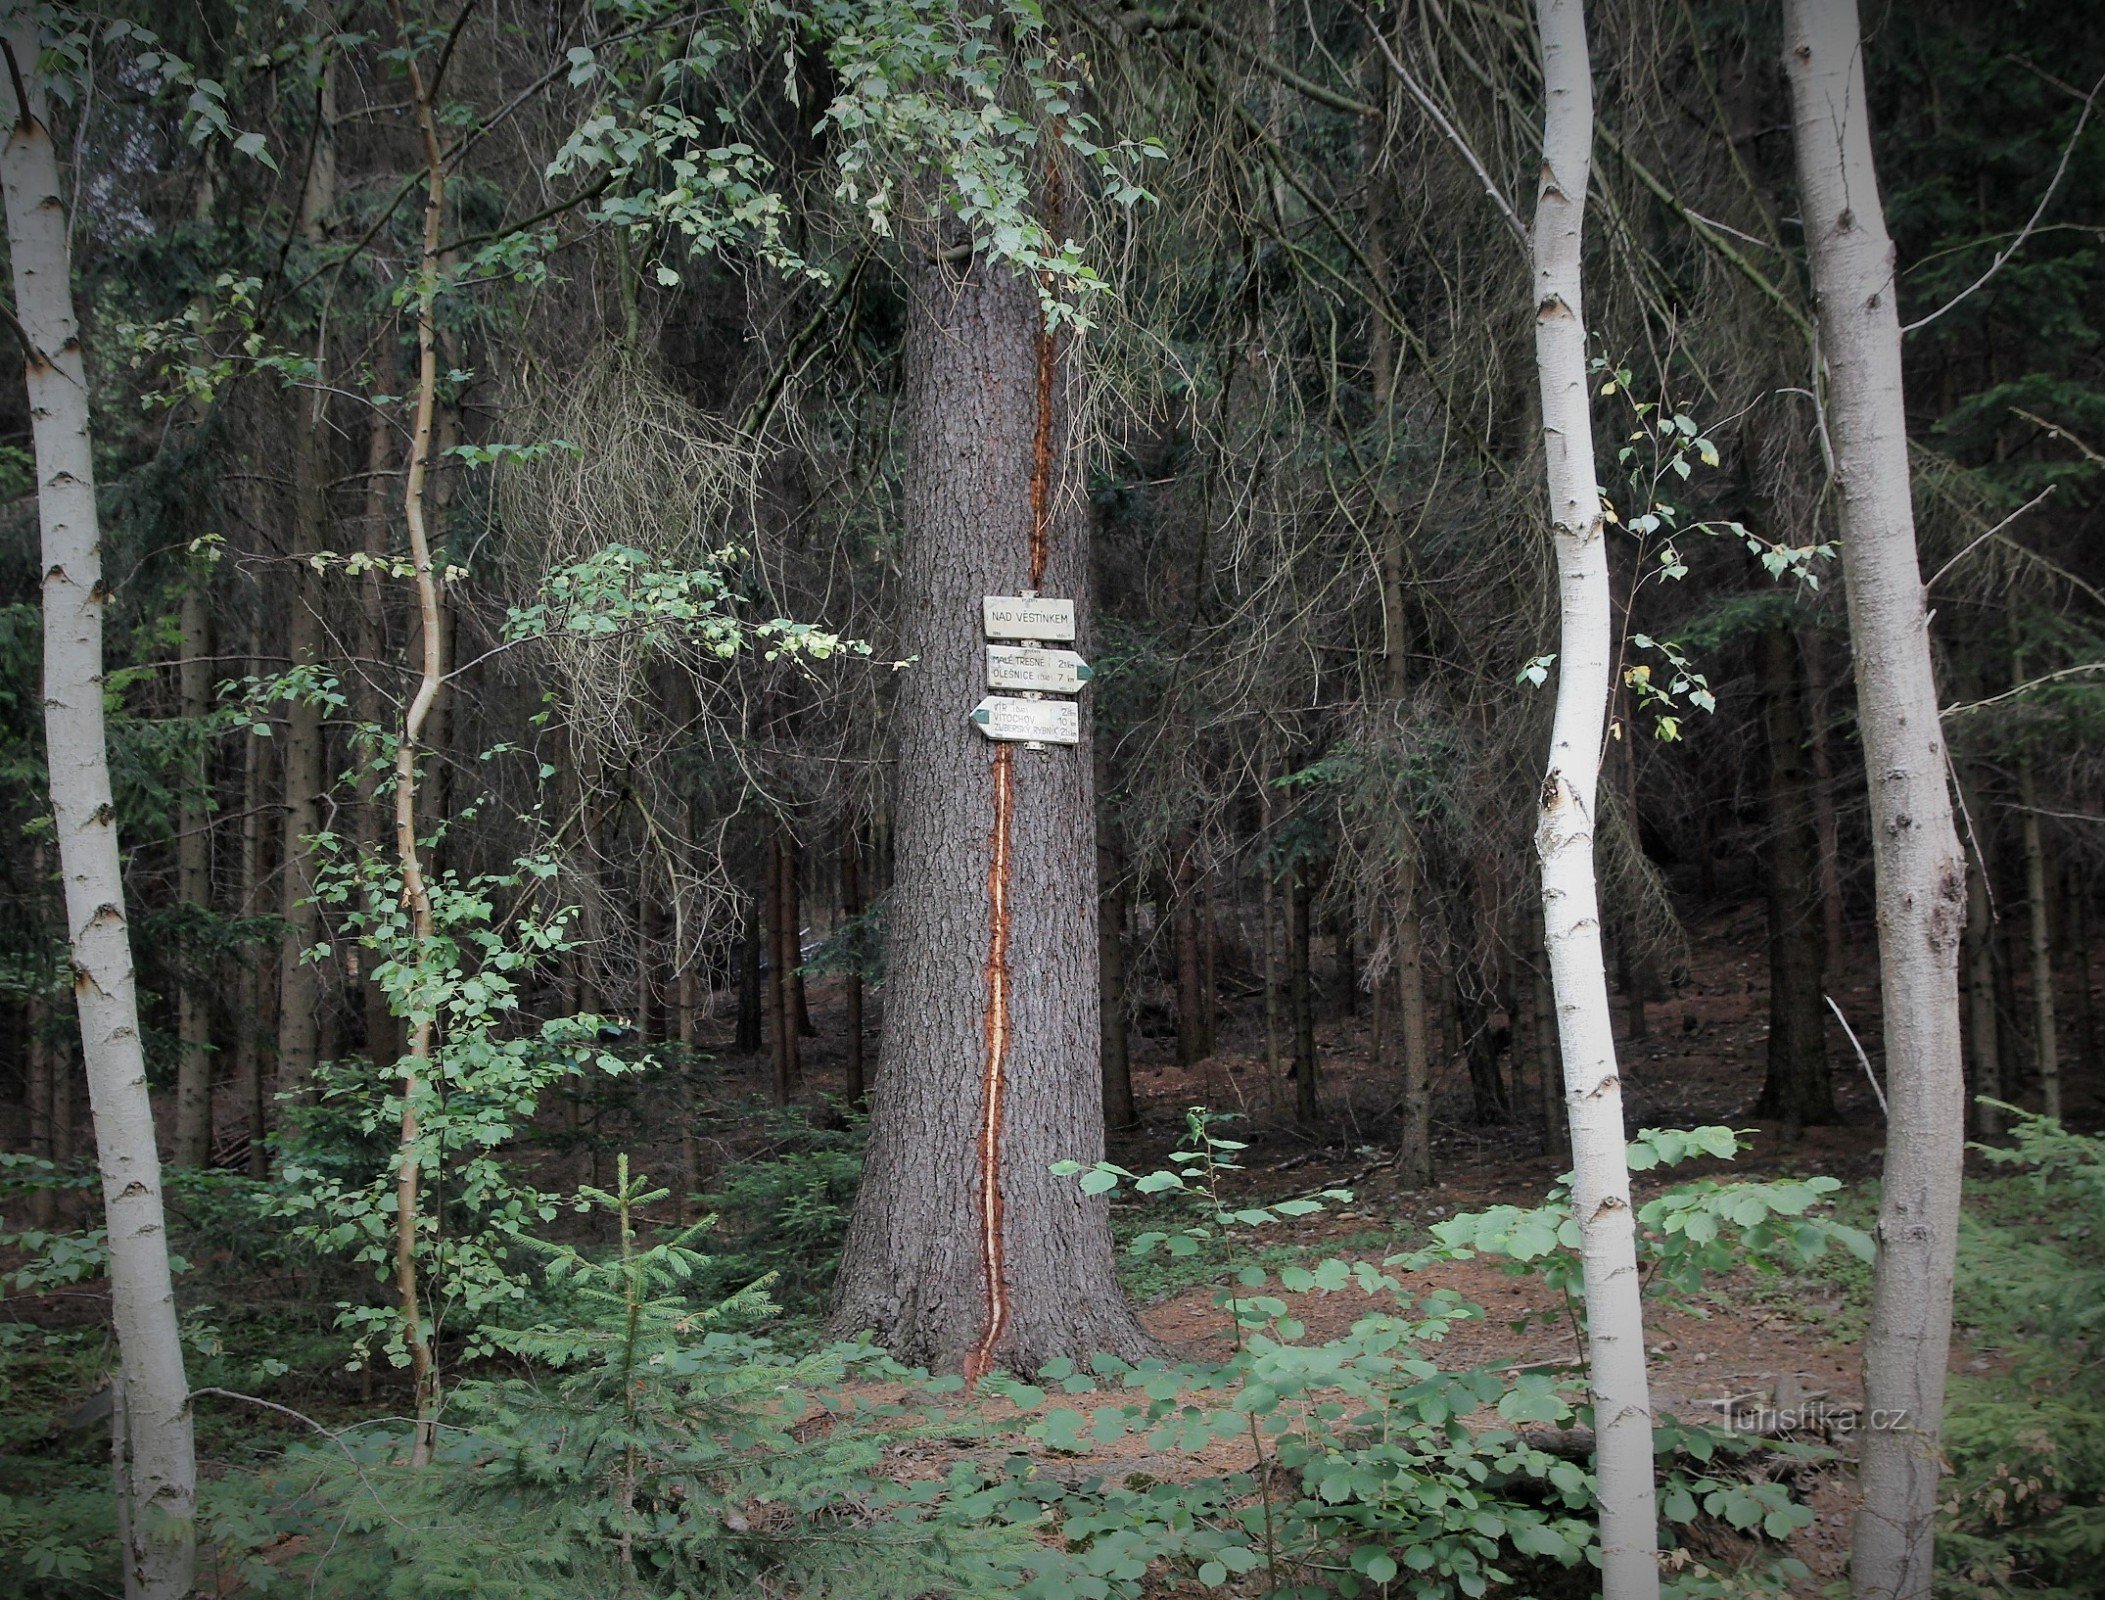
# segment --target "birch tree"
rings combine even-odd
[[[1871,1323],[1864,1350],[1869,1427],[1860,1445],[1862,1505],[1854,1535],[1852,1581],[1858,1597],[1926,1597],[1931,1593],[1939,1454],[1963,1161],[1964,1107],[1957,959],[1966,913],[1966,878],[1947,788],[1948,761],[1938,708],[1914,529],[1893,251],[1876,186],[1855,0],[1785,0],[1785,66],[1790,83],[1800,200],[1817,304],[1827,449],[1840,501],[1843,558],[1861,734],[1871,806],[1889,1115]]]
[[[1537,0],[1545,97],[1543,155],[1532,233],[1536,350],[1545,460],[1560,593],[1558,683],[1549,765],[1540,791],[1537,835],[1548,962],[1555,996],[1574,1169],[1572,1201],[1581,1230],[1590,1382],[1595,1409],[1603,1591],[1612,1600],[1645,1600],[1659,1592],[1652,1430],[1620,1084],[1612,1034],[1594,859],[1596,800],[1611,674],[1611,593],[1590,420],[1587,344],[1581,297],[1581,245],[1594,123],[1590,67],[1581,0]]]
[[[189,1592],[194,1550],[195,1463],[188,1397],[166,1241],[161,1171],[146,1077],[104,725],[103,590],[86,368],[71,296],[69,239],[56,152],[45,118],[37,27],[10,4],[5,42],[10,127],[0,165],[34,446],[41,540],[45,726],[50,798],[58,845],[76,999],[105,1206],[113,1319],[120,1353],[115,1415],[125,1594],[138,1600],[173,1600]]]

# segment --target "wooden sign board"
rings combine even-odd
[[[1079,709],[1075,701],[1033,700],[989,695],[971,713],[972,720],[986,738],[1000,742],[1030,742],[1073,746],[1079,741]]]
[[[987,686],[992,689],[1076,693],[1093,674],[1093,669],[1076,653],[1070,650],[1040,649],[990,643],[987,647]]]
[[[1066,642],[1074,640],[1076,633],[1074,603],[1071,599],[1060,599],[984,596],[983,600],[984,632],[990,638],[999,639]]]

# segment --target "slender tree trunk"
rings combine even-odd
[[[419,745],[444,680],[439,589],[425,517],[426,470],[433,445],[438,380],[436,306],[439,289],[439,245],[446,204],[446,178],[433,107],[399,0],[390,7],[401,44],[426,166],[422,251],[416,293],[418,358],[415,413],[405,480],[404,512],[420,623],[421,671],[396,744],[394,825],[403,892],[419,947],[429,946],[435,931],[432,901],[424,876],[419,841],[418,784]],[[402,1105],[397,1154],[395,1282],[405,1344],[410,1356],[416,1423],[412,1465],[428,1465],[435,1445],[440,1383],[421,1301],[417,1258],[422,1150],[419,1105],[434,1064],[434,1022],[424,1016],[412,1019],[399,1068]]]
[[[1175,864],[1169,894],[1169,907],[1176,972],[1176,1060],[1179,1067],[1190,1067],[1205,1058],[1203,978],[1198,922],[1198,899],[1195,841],[1189,829],[1178,834],[1174,847]]]
[[[1825,1046],[1826,1013],[1817,823],[1806,765],[1806,730],[1798,646],[1793,630],[1781,621],[1764,630],[1759,647],[1764,702],[1763,723],[1768,760],[1766,892],[1770,989],[1766,1077],[1754,1114],[1781,1120],[1792,1135],[1806,1125],[1833,1122],[1836,1114]]]
[[[1971,1093],[1974,1097],[1974,1125],[1980,1137],[1993,1140],[2002,1134],[2000,1110],[1982,1100],[2001,1100],[2006,1096],[2002,1079],[1993,940],[1993,919],[1987,866],[1978,861],[1967,875],[1967,919],[1962,938],[1962,957],[1966,978],[1966,1034],[1972,1073]]]
[[[738,959],[738,995],[734,1052],[742,1057],[757,1054],[763,1045],[763,990],[762,957],[764,915],[761,895],[746,901],[742,923]]]
[[[281,763],[285,806],[282,823],[277,1071],[280,1091],[304,1091],[314,1074],[319,1046],[320,969],[304,954],[319,942],[321,922],[314,896],[316,873],[311,841],[320,831],[325,774],[324,711],[318,678],[323,666],[322,586],[310,558],[329,546],[331,452],[327,433],[326,331],[316,333],[315,376],[308,387],[294,389],[293,510],[287,581],[287,651],[292,671],[310,676],[287,701]],[[318,249],[326,242],[326,219],[335,202],[334,65],[324,69],[315,146],[301,200],[299,229],[308,246]]]
[[[765,869],[768,881],[767,916],[769,959],[767,1002],[773,1103],[785,1107],[793,1094],[798,1074],[798,1030],[794,1015],[791,980],[796,936],[789,922],[792,915],[788,885],[794,869],[788,852],[786,827],[778,823],[768,839]]]
[[[984,258],[958,268],[925,255],[910,266],[903,395],[906,478],[900,654],[916,664],[902,676],[896,710],[895,845],[883,1065],[863,1178],[834,1296],[835,1327],[869,1330],[903,1359],[980,1373],[994,1363],[1029,1372],[1055,1357],[1141,1352],[1148,1344],[1115,1282],[1107,1203],[1048,1170],[1058,1160],[1093,1164],[1103,1153],[1092,751],[1085,704],[1080,747],[1036,751],[984,741],[968,716],[985,692],[981,597],[1034,590],[1075,600],[1080,651],[1090,645],[1088,516],[1074,378],[1059,347],[1070,337],[1043,329],[1035,285]]]
[[[1536,348],[1545,457],[1562,608],[1556,709],[1536,839],[1541,868],[1546,951],[1556,998],[1574,1171],[1572,1201],[1581,1232],[1591,1387],[1595,1406],[1603,1591],[1608,1600],[1653,1600],[1659,1585],[1651,1416],[1621,1098],[1601,941],[1594,852],[1600,762],[1610,687],[1611,595],[1592,439],[1587,341],[1581,301],[1581,238],[1593,133],[1592,85],[1580,0],[1537,0],[1546,102],[1541,175],[1533,229]]]
[[[1297,863],[1291,870],[1291,879],[1286,897],[1288,1013],[1291,1021],[1296,1115],[1304,1123],[1313,1125],[1319,1119],[1318,1069],[1311,971],[1311,891],[1305,864]]]
[[[132,1600],[178,1600],[190,1591],[194,1559],[196,1474],[187,1385],[169,1263],[160,1162],[148,1092],[104,723],[103,586],[86,371],[72,300],[68,221],[38,73],[39,30],[17,14],[8,21],[6,98],[12,122],[0,163],[36,467],[41,542],[44,730],[77,1009],[102,1181],[112,1307],[125,1407],[121,1452],[124,1592]]]
[[[1116,823],[1100,827],[1098,855],[1098,966],[1101,1018],[1101,1070],[1107,1131],[1134,1127],[1138,1121],[1132,1084],[1127,1006],[1127,972],[1125,934],[1128,896],[1126,866]],[[1105,783],[1100,757],[1097,779],[1100,790]]]
[[[2038,808],[2037,783],[2030,760],[2019,762],[2021,844],[2025,868],[2028,921],[2027,955],[2030,974],[2035,1058],[2045,1116],[2059,1120],[2063,1116],[2053,947],[2048,890],[2048,876]]]
[[[1804,655],[1812,682],[1809,752],[1814,784],[1814,807],[1817,827],[1824,949],[1830,962],[1841,962],[1846,951],[1845,926],[1846,903],[1842,886],[1836,775],[1834,770],[1828,674],[1819,668],[1825,654],[1818,633],[1809,631],[1805,636]]]
[[[786,941],[788,1000],[796,1036],[815,1037],[818,1031],[810,1017],[802,968],[804,927],[801,896],[801,853],[794,834],[785,830],[782,839],[781,867],[783,875],[784,936]],[[801,1075],[794,1048],[791,1056],[793,1075]]]
[[[2068,951],[2074,987],[2075,1008],[2068,1042],[2071,1064],[2080,1070],[2092,1064],[2096,1047],[2096,1021],[2091,979],[2091,889],[2083,862],[2073,858],[2067,863],[2064,901]]]
[[[50,1040],[50,1009],[41,984],[31,989],[25,1008],[26,1099],[28,1154],[50,1162],[56,1160],[55,1116],[61,1084],[58,1068],[62,1057]],[[50,1229],[56,1217],[57,1188],[47,1184],[32,1190],[27,1213],[32,1227]],[[39,846],[32,855],[40,860],[43,852]]]
[[[861,1107],[867,1100],[864,1041],[864,980],[861,969],[862,931],[859,923],[866,910],[863,898],[861,848],[858,825],[852,816],[842,819],[839,862],[842,914],[851,931],[847,973],[844,984],[846,1051],[844,1097],[851,1106]]]
[[[1431,1127],[1432,1052],[1430,1047],[1424,971],[1423,939],[1418,912],[1418,865],[1414,852],[1399,862],[1398,884],[1392,903],[1397,1020],[1401,1062],[1401,1122],[1396,1170],[1399,1188],[1426,1188],[1435,1182]]]
[[[1269,862],[1261,862],[1259,877],[1259,905],[1261,928],[1265,1064],[1268,1102],[1276,1107],[1279,1087],[1286,1070],[1286,1061],[1281,996],[1276,872]],[[1269,838],[1269,808],[1267,804],[1265,833]]]
[[[1825,374],[1827,435],[1840,494],[1843,560],[1871,807],[1889,1116],[1871,1325],[1865,1344],[1866,1399],[1873,1425],[1863,1434],[1851,1582],[1859,1600],[1914,1600],[1932,1593],[1942,1418],[1963,1158],[1964,1112],[1956,959],[1965,915],[1965,875],[1946,785],[1947,768],[1912,517],[1893,248],[1886,234],[1873,163],[1855,0],[1785,0],[1785,64],[1791,87],[1800,202],[1810,253]]]
[[[232,1072],[247,1134],[247,1173],[253,1178],[262,1179],[268,1172],[267,1126],[268,1087],[263,1067],[263,1041],[269,1026],[266,1015],[277,988],[269,973],[269,951],[259,942],[247,959],[240,959],[234,986],[235,1025]],[[268,781],[264,762],[274,742],[251,733],[243,739],[243,773],[237,903],[238,915],[250,920],[260,915],[267,837],[263,807]],[[247,672],[252,679],[260,675],[261,662],[252,654]]]
[[[385,575],[389,554],[388,489],[395,457],[391,421],[385,409],[373,407],[368,428],[363,541],[367,567],[358,577],[357,649],[357,713],[360,723],[378,733],[389,716],[380,675],[388,650]],[[389,827],[388,803],[382,795],[378,751],[354,745],[360,845],[368,859],[379,860],[385,851]],[[383,986],[373,979],[368,967],[361,984],[366,1052],[376,1071],[391,1068],[400,1052],[400,1029]],[[383,332],[376,361],[376,382],[392,393],[400,371],[392,325]]]
[[[211,750],[201,731],[211,709],[212,628],[202,572],[191,574],[181,600],[180,711],[197,743],[198,756],[186,777],[178,822],[178,886],[180,899],[200,922],[211,913]],[[213,1058],[208,968],[194,942],[184,955],[178,1000],[180,1049],[173,1161],[177,1166],[202,1167],[210,1161],[213,1129]]]
[[[1557,1027],[1557,1015],[1544,938],[1544,924],[1539,904],[1530,907],[1527,980],[1529,1003],[1532,1013],[1538,1077],[1536,1109],[1544,1154],[1559,1154],[1568,1150],[1569,1132],[1562,1110],[1560,1087],[1562,1081],[1561,1048]]]
[[[1214,893],[1214,876],[1209,866],[1200,871],[1197,916],[1200,956],[1200,1022],[1202,1058],[1210,1058],[1216,1053],[1219,1006],[1218,964],[1220,943],[1218,910]]]

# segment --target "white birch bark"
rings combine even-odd
[[[1840,497],[1843,563],[1872,819],[1889,1115],[1872,1316],[1864,1351],[1868,1426],[1863,1436],[1851,1579],[1856,1596],[1917,1600],[1931,1594],[1941,1426],[1963,1157],[1964,1103],[1957,959],[1966,906],[1966,875],[1953,820],[1912,513],[1893,252],[1884,224],[1870,144],[1856,0],[1785,0],[1785,66],[1791,87],[1800,201],[1816,296],[1830,458]]]
[[[1610,1600],[1652,1600],[1659,1588],[1652,1427],[1619,1075],[1614,1049],[1594,864],[1594,817],[1611,673],[1611,598],[1591,428],[1586,336],[1581,297],[1581,243],[1594,124],[1590,67],[1581,0],[1537,0],[1545,89],[1543,159],[1532,233],[1537,361],[1545,456],[1561,601],[1557,701],[1536,839],[1541,868],[1546,952],[1554,989],[1574,1168],[1572,1203],[1581,1229],[1590,1383],[1595,1409],[1603,1594]]]
[[[194,1550],[195,1466],[188,1398],[167,1250],[160,1164],[146,1079],[104,730],[103,598],[86,373],[70,291],[70,255],[55,146],[44,123],[36,27],[8,5],[4,104],[11,126],[0,162],[18,319],[28,348],[25,365],[37,474],[41,537],[45,716],[50,794],[58,842],[77,1005],[105,1203],[112,1297],[128,1432],[128,1505],[121,1506],[125,1594],[138,1600],[173,1600],[189,1592]]]

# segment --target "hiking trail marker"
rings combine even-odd
[[[987,638],[986,677],[988,688],[1015,693],[987,695],[969,715],[986,739],[1038,750],[1054,744],[1074,747],[1080,741],[1079,705],[1072,699],[1045,699],[1045,695],[1075,695],[1093,675],[1090,665],[1075,651],[1050,647],[1076,638],[1074,603],[1071,599],[1049,599],[1028,591],[1020,596],[983,596],[983,630]]]
[[[992,695],[983,699],[970,715],[985,737],[998,742],[1074,745],[1079,741],[1079,706],[1072,700],[1039,700]]]
[[[1002,691],[1027,691],[1075,694],[1093,674],[1093,670],[1075,651],[989,643],[987,647],[987,687]]]
[[[989,639],[1059,643],[1072,642],[1076,635],[1074,603],[1071,599],[1051,599],[1028,594],[1019,597],[983,596],[984,633]]]

